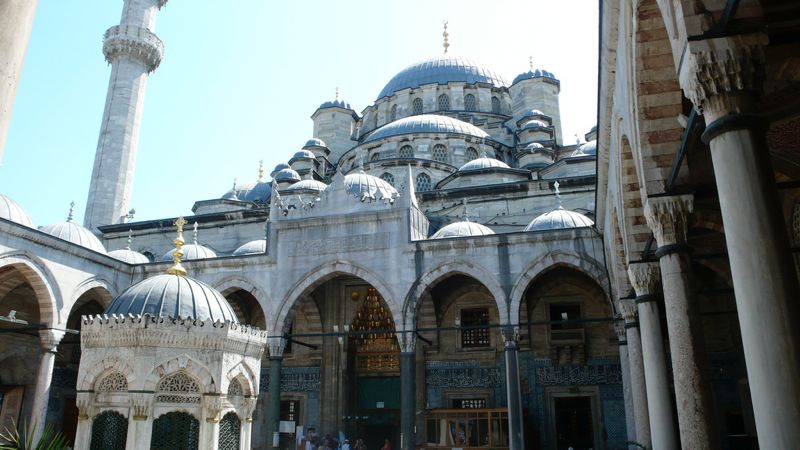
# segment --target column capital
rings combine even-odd
[[[219,415],[223,408],[223,399],[221,395],[217,394],[204,394],[202,398],[202,404],[206,417],[206,422],[211,423],[219,422],[220,418]]]
[[[57,347],[64,336],[66,332],[59,330],[48,329],[44,330],[40,330],[39,333],[40,339],[40,343],[43,349],[47,352],[55,352]]]
[[[644,214],[648,225],[653,232],[659,247],[678,245],[685,245],[689,213],[693,213],[693,195],[688,195],[649,197],[646,201]]]
[[[397,339],[399,347],[401,353],[411,353],[415,351],[416,341],[416,333],[412,330],[399,330],[396,334]]]
[[[635,299],[618,299],[618,306],[621,316],[624,320],[624,325],[633,324],[637,324],[637,309]]]
[[[690,99],[699,112],[704,114],[709,113],[717,117],[728,114],[740,112],[735,104],[730,103],[728,94],[740,91],[759,91],[766,67],[764,49],[768,42],[768,36],[762,32],[752,34],[736,35],[692,41],[688,42],[679,67],[679,80],[686,97]]]
[[[150,416],[154,398],[153,394],[149,393],[130,393],[132,420],[146,420]]]
[[[620,320],[616,320],[613,324],[614,326],[615,333],[621,346],[624,343],[628,343],[626,342],[627,336],[627,331],[625,326],[627,321],[624,322]],[[621,314],[616,316],[617,319],[622,318]]]
[[[244,399],[244,412],[246,421],[252,422],[253,418],[253,414],[257,405],[257,396],[246,396]]]
[[[505,325],[501,328],[501,332],[506,348],[511,347],[517,347],[519,341],[520,335],[520,331],[518,326],[509,325]]]
[[[269,358],[282,358],[285,349],[286,343],[286,339],[281,336],[267,336],[267,347],[269,351]]]
[[[656,293],[661,282],[660,270],[658,262],[639,262],[635,263],[629,263],[628,270],[628,274],[632,285],[638,297],[653,295]]]
[[[78,421],[84,420],[88,420],[92,416],[91,412],[94,401],[94,393],[86,392],[78,392],[76,396],[76,406],[79,412],[78,417]]]

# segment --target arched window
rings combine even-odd
[[[447,162],[447,149],[443,144],[438,144],[433,147],[432,156],[433,160],[440,162]]]
[[[156,402],[173,403],[200,403],[201,399],[199,384],[194,379],[184,372],[178,372],[161,379],[156,390],[157,393],[156,398]]]
[[[423,102],[421,98],[415,98],[412,102],[412,112],[414,115],[418,115],[423,113]]]
[[[395,121],[397,118],[397,111],[398,107],[396,104],[391,107],[390,118],[391,121]]]
[[[414,154],[413,148],[409,145],[405,145],[400,148],[400,149],[398,153],[398,157],[401,158],[413,158]]]
[[[470,147],[466,150],[465,154],[467,161],[471,161],[478,158],[478,152],[474,147]]]
[[[416,191],[420,192],[431,191],[431,177],[424,173],[420,173],[416,178]]]
[[[128,390],[128,385],[126,377],[118,371],[113,371],[105,376],[97,385],[95,391],[100,392],[123,392]]]
[[[219,429],[218,450],[240,450],[240,438],[241,422],[237,415],[233,412],[229,412],[223,416],[219,423]]]
[[[380,157],[380,152],[374,152],[370,157],[370,162],[372,162],[377,161]]]
[[[126,444],[128,420],[121,414],[115,411],[104,411],[93,419],[92,424],[91,441],[89,446],[90,450],[120,449],[124,449]]]
[[[153,422],[151,440],[151,450],[194,450],[198,449],[199,439],[199,420],[185,412],[169,412],[159,417]]]
[[[440,111],[449,111],[450,109],[450,101],[449,96],[445,95],[447,94],[443,94],[438,97],[438,106]]]
[[[500,100],[496,97],[492,97],[491,102],[492,109],[492,113],[499,114],[501,111],[501,107]]]
[[[464,98],[464,102],[465,110],[468,111],[476,111],[476,103],[474,95],[470,94],[466,94]]]
[[[391,185],[394,186],[395,180],[393,175],[387,172],[388,173],[384,173],[379,177]]]
[[[239,397],[243,396],[244,392],[241,382],[237,379],[234,379],[230,381],[227,395],[230,397]]]

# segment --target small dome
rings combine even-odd
[[[208,248],[195,242],[196,243],[187,244],[182,247],[182,254],[183,252],[182,260],[194,260],[201,259],[216,258],[217,256],[215,252]],[[163,255],[158,261],[172,261],[174,258],[174,248]]]
[[[285,169],[289,169],[291,168],[290,165],[289,165],[285,163],[278,163],[273,170],[273,172],[278,172]]]
[[[544,70],[536,69],[537,70],[532,70],[522,73],[513,79],[512,85],[524,80],[528,79],[539,78],[547,78],[558,81],[557,80],[553,73]]]
[[[563,229],[589,227],[594,225],[594,222],[585,215],[559,207],[554,210],[536,217],[525,229],[525,231],[537,231]]]
[[[527,150],[533,152],[543,148],[545,147],[541,144],[536,142],[532,142],[525,146],[525,150]]]
[[[459,168],[459,172],[469,171],[474,170],[478,170],[490,168],[503,168],[507,169],[510,168],[507,164],[501,161],[494,158],[484,156],[468,162]]]
[[[84,227],[73,222],[72,219],[72,211],[71,209],[68,221],[60,223],[39,227],[41,231],[56,237],[87,248],[100,253],[107,253],[99,239],[90,231]]]
[[[528,121],[522,126],[522,129],[547,128],[550,126],[545,122],[541,120],[535,119],[532,120]]]
[[[141,264],[150,262],[150,260],[144,255],[138,252],[125,248],[111,251],[107,254],[114,258],[129,264]]]
[[[347,194],[354,196],[362,200],[388,200],[392,201],[397,197],[398,193],[392,185],[380,178],[359,171],[345,176],[344,183]]]
[[[445,226],[432,235],[430,239],[437,239],[459,237],[491,235],[496,233],[490,228],[478,223],[467,221],[460,221]]]
[[[308,150],[301,150],[295,153],[290,161],[298,159],[310,159],[314,160],[316,159],[316,155],[312,152]]]
[[[443,56],[419,62],[407,67],[398,73],[387,83],[378,96],[378,99],[392,95],[398,91],[409,88],[417,88],[426,84],[436,83],[442,85],[452,82],[463,82],[469,84],[483,83],[498,87],[504,87],[508,85],[500,76],[468,59],[456,56]]]
[[[265,182],[257,182],[253,183],[245,183],[235,186],[235,188],[228,191],[220,198],[224,199],[267,204],[271,196],[271,183]]]
[[[233,253],[233,256],[239,256],[253,254],[261,254],[266,253],[267,242],[264,238],[259,240],[254,240],[246,243],[237,248]]]
[[[395,136],[419,133],[442,133],[457,134],[481,138],[482,139],[489,138],[489,134],[474,125],[450,117],[433,114],[423,114],[402,118],[377,129],[366,137],[364,143]]]
[[[310,179],[304,179],[297,182],[286,188],[286,192],[309,191],[313,191],[322,192],[329,186],[322,182],[316,180]]]
[[[303,149],[318,147],[327,148],[327,147],[324,141],[318,138],[313,138],[309,140],[308,140],[303,147]]]
[[[106,310],[104,314],[135,315],[142,315],[147,314],[160,317],[185,318],[199,320],[225,321],[239,323],[229,303],[219,292],[202,282],[188,277],[169,274],[163,274],[148,278],[130,287],[117,297]]]
[[[583,144],[570,155],[571,157],[590,156],[596,156],[597,150],[597,141],[593,140]]]
[[[10,198],[4,195],[0,194],[0,218],[2,218],[31,228],[35,228],[29,216],[20,205]]]
[[[294,170],[290,168],[286,168],[278,171],[274,176],[274,180],[280,183],[285,182],[295,182],[300,181],[300,177],[298,173]]]
[[[323,103],[319,106],[319,109],[332,108],[336,107],[345,109],[352,110],[350,104],[342,100],[335,100],[333,101],[327,101]]]

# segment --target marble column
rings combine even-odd
[[[246,396],[244,400],[245,405],[244,418],[241,423],[240,440],[240,450],[248,450],[252,448],[252,435],[253,413],[257,404],[257,398],[256,394],[251,396]]]
[[[649,226],[653,231],[658,247],[655,254],[659,259],[671,355],[680,438],[683,448],[702,450],[719,448],[719,435],[713,408],[711,388],[709,380],[708,359],[705,349],[702,326],[697,311],[697,301],[692,298],[691,263],[686,237],[688,217],[693,209],[693,196],[689,195],[649,197],[645,205],[645,217]]]
[[[74,449],[86,449],[90,448],[92,420],[91,419],[92,413],[91,409],[93,402],[94,393],[79,392],[76,398],[76,405],[79,411],[77,427],[74,445]],[[132,439],[130,427],[129,425],[126,449],[136,449],[130,443]]]
[[[126,449],[136,450],[143,449],[149,449],[151,444],[153,419],[152,416],[152,406],[154,398],[153,394],[147,393],[130,393],[131,401],[131,407],[129,410],[129,417],[126,446]],[[76,448],[80,448],[76,444]]]
[[[634,299],[619,299],[619,308],[624,320],[624,328],[630,378],[631,393],[635,428],[635,442],[648,447],[651,446],[650,424],[648,414],[648,404],[645,380],[644,366],[642,354],[642,347],[635,301]]]
[[[522,411],[521,392],[519,376],[518,350],[519,334],[518,328],[513,326],[505,326],[502,331],[504,342],[504,351],[506,375],[507,399],[509,435],[509,450],[521,450],[525,449],[522,425]]]
[[[680,82],[686,95],[703,115],[707,126],[702,138],[710,147],[735,295],[759,444],[762,449],[796,449],[800,438],[800,310],[798,282],[794,272],[789,242],[765,137],[765,126],[756,115],[756,100],[766,68],[764,48],[769,42],[766,34],[756,33],[701,40],[689,42],[683,58]]]
[[[267,449],[278,448],[279,444],[280,403],[281,394],[280,389],[281,370],[283,356],[283,351],[285,347],[285,340],[281,337],[268,337],[269,356],[270,366],[269,365],[270,375],[266,411],[266,425]]]
[[[218,393],[204,394],[202,400],[203,410],[200,425],[200,449],[209,450],[215,450],[218,448],[219,436],[219,429],[220,415],[223,406],[222,401],[222,396]]]
[[[625,334],[624,322],[617,320],[614,324],[615,333],[618,339],[618,344],[620,367],[623,389],[623,399],[625,412],[626,434],[628,441],[636,441],[635,418],[631,389],[631,381],[629,360],[627,340]],[[629,450],[633,450],[631,446]]]
[[[651,440],[654,449],[665,450],[675,450],[680,449],[673,412],[671,395],[658,305],[655,294],[660,282],[660,272],[656,263],[644,262],[629,263],[628,272],[631,283],[635,291],[641,341]]]
[[[39,331],[42,350],[37,377],[33,406],[31,416],[27,423],[29,427],[36,427],[34,436],[36,440],[41,434],[46,424],[46,419],[50,393],[50,387],[52,379],[57,347],[64,335],[64,331],[49,329]]]
[[[400,353],[401,385],[401,450],[414,450],[416,445],[415,420],[416,401],[415,382],[415,363],[416,355],[413,350],[409,352],[405,351]]]

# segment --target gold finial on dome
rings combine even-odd
[[[68,215],[67,222],[72,222],[74,218],[74,209],[75,203],[73,200],[70,204],[70,207]]]
[[[258,176],[258,182],[263,182],[264,174],[265,170],[264,169],[263,159],[259,161]],[[235,185],[235,180],[234,182],[234,187]]]
[[[167,270],[168,274],[183,276],[187,276],[187,271],[181,264],[181,259],[184,254],[181,250],[185,242],[183,238],[183,226],[188,222],[181,216],[174,223],[177,228],[177,235],[174,241],[175,247],[173,254],[174,265]]]
[[[444,49],[444,54],[447,54],[448,50],[448,49],[450,45],[448,41],[449,35],[448,31],[447,33],[448,21],[444,19],[443,24],[444,30],[442,35],[444,39],[443,45]]]

